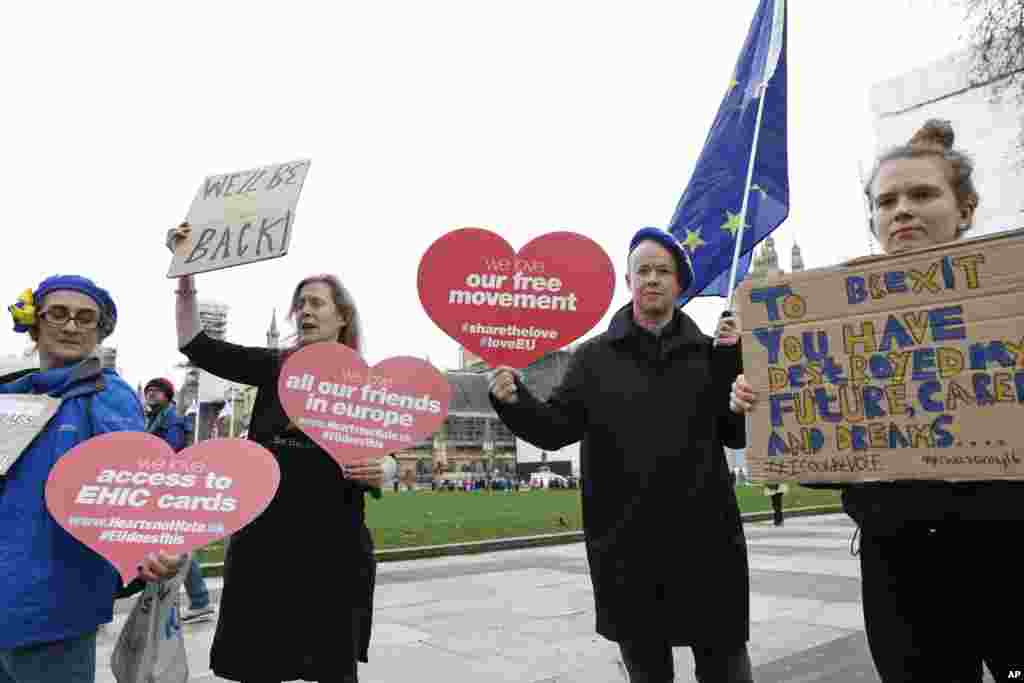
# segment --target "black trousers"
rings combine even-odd
[[[695,663],[695,676],[700,683],[753,683],[751,660],[745,643],[739,645],[721,646],[692,646]],[[671,646],[666,642],[619,642],[622,658],[630,678],[630,683],[671,683],[674,679],[674,666]]]
[[[862,529],[860,547],[864,614],[868,641],[874,663],[883,683],[926,682],[981,683],[983,661],[997,682],[1009,680],[1009,671],[1024,670],[1024,648],[1019,635],[1019,619],[1024,610],[1024,594],[1017,580],[1018,569],[1010,566],[1007,553],[1016,554],[1024,526],[1018,523],[972,523],[908,527],[894,534],[872,534],[869,528]]]
[[[774,514],[773,519],[774,525],[779,526],[783,524],[783,493],[777,493],[770,496],[772,506]]]

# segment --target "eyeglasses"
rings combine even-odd
[[[73,319],[79,329],[88,330],[94,329],[98,327],[100,315],[98,311],[90,309],[84,309],[78,310],[72,317],[70,309],[65,306],[59,305],[53,305],[38,314],[41,319],[53,327],[62,328],[66,326],[69,321]]]

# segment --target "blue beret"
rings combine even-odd
[[[75,291],[90,297],[106,315],[110,322],[109,329],[103,330],[106,335],[112,333],[117,321],[117,311],[116,306],[109,292],[95,284],[92,280],[78,275],[53,275],[42,281],[33,293],[33,300],[36,306],[41,306],[42,299],[50,292],[61,290]]]
[[[630,242],[629,249],[629,256],[642,241],[655,241],[671,253],[676,261],[678,278],[682,294],[688,291],[693,282],[693,271],[689,255],[679,242],[669,233],[656,227],[644,227],[635,233]]]

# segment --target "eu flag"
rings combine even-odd
[[[785,0],[761,0],[729,84],[690,181],[676,207],[669,230],[690,254],[695,276],[693,286],[681,296],[680,303],[684,304],[696,296],[728,296],[729,279],[739,227],[743,224],[740,260],[737,269],[737,284],[748,271],[754,247],[782,223],[789,213],[789,191],[787,157],[786,91],[787,87]],[[745,222],[741,217],[745,192],[748,197]],[[752,153],[756,154],[747,190],[749,166]]]

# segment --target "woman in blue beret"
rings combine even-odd
[[[27,333],[36,344],[40,367],[0,378],[0,401],[12,395],[46,395],[61,400],[58,410],[0,478],[0,677],[0,683],[94,683],[96,666],[96,637],[98,626],[111,621],[115,594],[124,590],[117,572],[110,563],[74,538],[50,516],[45,504],[44,487],[51,470],[64,454],[92,436],[119,431],[144,431],[143,409],[134,391],[112,369],[102,369],[96,347],[116,329],[118,311],[109,293],[87,278],[76,275],[56,275],[43,280],[34,290],[25,290],[10,310],[16,333]],[[181,560],[162,554],[149,556],[140,567],[140,579],[153,580],[172,576]]]

